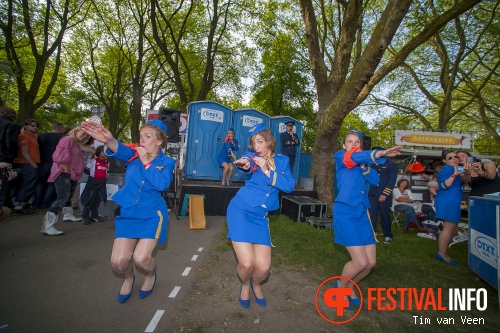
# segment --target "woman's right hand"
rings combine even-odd
[[[3,168],[10,169],[12,168],[12,165],[8,163],[4,162],[0,162],[0,169],[5,169]]]

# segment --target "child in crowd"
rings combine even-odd
[[[104,146],[98,146],[95,151],[95,157],[89,161],[84,170],[85,174],[89,175],[88,180],[81,196],[81,201],[83,208],[82,216],[84,225],[89,225],[91,221],[96,222],[101,222],[105,221],[98,215],[98,210],[101,200],[107,202],[106,183],[107,171],[109,167],[109,162],[107,161],[107,157],[103,151]]]

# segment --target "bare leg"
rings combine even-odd
[[[224,168],[224,169],[222,177],[222,183],[220,184],[225,185],[225,180],[229,171],[229,167],[228,163],[225,162],[220,165]]]
[[[252,276],[253,286],[256,297],[260,298],[264,298],[261,288],[260,283],[265,280],[268,276],[270,271],[271,265],[271,247],[265,245],[257,244],[253,244],[254,251],[255,257],[255,263],[254,270]]]
[[[133,257],[135,264],[145,272],[145,279],[143,285],[141,289],[145,291],[151,290],[154,284],[154,273],[156,269],[156,263],[155,258],[151,255],[157,243],[157,239],[140,239],[137,244]]]
[[[448,221],[443,221],[443,229],[439,236],[438,242],[439,244],[439,248],[438,252],[445,260],[450,261],[451,259],[448,255],[447,251],[450,244],[453,238],[456,234],[458,231],[458,225],[459,224]]]
[[[125,295],[130,293],[132,286],[134,273],[133,270],[133,266],[131,260],[135,247],[137,243],[137,239],[116,238],[113,244],[111,259],[111,264],[113,271],[124,276],[125,280],[120,291],[120,294]]]
[[[227,184],[229,185],[234,171],[234,167],[233,164],[228,164],[229,170],[228,169],[227,180]]]
[[[237,256],[238,262],[237,269],[237,273],[242,284],[241,294],[240,296],[242,300],[249,300],[250,280],[254,272],[255,264],[255,256],[254,245],[249,243],[237,242],[232,241],[232,244]]]
[[[369,274],[376,263],[376,247],[375,243],[370,245],[360,246],[352,246],[346,247],[351,257],[351,261],[347,262],[343,268],[342,275],[351,279],[355,282],[358,282]],[[339,280],[339,287],[353,287],[352,283],[345,280]],[[353,298],[355,298],[355,292],[353,289]]]

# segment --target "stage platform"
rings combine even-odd
[[[244,185],[243,183],[232,183],[231,186],[222,186],[220,182],[200,181],[183,181],[179,199],[178,212],[180,215],[185,194],[204,195],[205,197],[204,204],[205,216],[226,216],[226,211],[230,201],[236,194],[240,187]],[[280,191],[280,203],[281,201],[281,196],[307,196],[317,199],[317,194],[315,191],[305,190],[301,187],[296,187],[292,193],[285,193]],[[278,210],[271,213],[279,213],[279,208]]]

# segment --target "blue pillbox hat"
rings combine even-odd
[[[156,119],[155,119],[147,122],[146,124],[152,125],[157,127],[163,131],[164,131],[166,135],[168,132],[167,125],[166,127],[165,123],[160,120]]]
[[[233,131],[234,133],[234,128],[230,128],[226,131]]]
[[[357,135],[362,141],[364,137],[364,135],[361,131],[354,129],[350,129],[352,130],[349,130],[348,134],[352,134]]]
[[[251,128],[248,132],[248,137],[251,137],[261,131],[267,129],[267,128],[264,124],[260,123]]]

